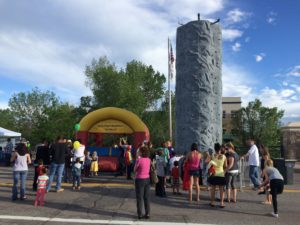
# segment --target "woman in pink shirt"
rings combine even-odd
[[[141,218],[149,219],[150,217],[150,169],[151,161],[149,157],[149,149],[145,146],[140,148],[140,158],[137,159],[135,166],[134,171],[136,175],[135,182],[135,187],[137,203],[137,209],[138,219],[143,219]],[[145,213],[144,217],[143,215],[142,217],[142,207],[144,201]]]
[[[201,177],[200,172],[200,166],[201,154],[198,150],[198,145],[195,143],[194,142],[191,146],[191,151],[187,156],[187,161],[189,164],[190,186],[189,184],[189,201],[192,202],[193,186],[194,182],[196,186],[196,200],[197,202],[200,201],[200,194],[199,177]]]

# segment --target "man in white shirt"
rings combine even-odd
[[[249,176],[251,181],[254,185],[254,189],[256,190],[258,189],[260,185],[259,178],[259,173],[258,169],[259,165],[259,152],[257,147],[254,142],[254,139],[250,138],[247,140],[247,144],[250,148],[248,152],[244,157],[248,157],[248,162],[250,167],[249,172]]]

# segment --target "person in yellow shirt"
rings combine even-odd
[[[209,181],[212,187],[211,192],[211,201],[210,203],[211,207],[215,207],[215,194],[216,186],[220,187],[219,188],[220,194],[220,199],[221,203],[220,207],[223,208],[225,207],[224,202],[224,187],[226,184],[225,176],[225,172],[224,169],[225,169],[227,165],[227,161],[225,155],[221,154],[221,145],[217,142],[214,147],[215,149],[215,153],[212,157],[213,164],[215,169],[215,173],[211,177]]]

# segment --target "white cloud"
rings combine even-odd
[[[13,1],[3,1],[1,6],[4,10],[0,13],[0,67],[1,75],[13,80],[20,80],[28,85],[37,86],[55,91],[65,99],[74,101],[83,95],[90,94],[89,89],[84,84],[85,78],[84,74],[85,66],[91,63],[91,59],[106,55],[120,67],[130,60],[134,59],[141,60],[146,64],[153,65],[154,69],[167,74],[167,36],[174,40],[178,20],[188,21],[196,19],[197,13],[201,11],[201,18],[209,18],[224,8],[224,0],[193,0],[183,1],[161,0],[148,1],[116,0],[107,1],[104,5],[102,1],[87,0],[55,0],[42,3],[34,0],[31,4],[20,4]],[[239,31],[234,30],[228,35],[231,40],[241,35]]]
[[[265,58],[266,54],[264,53],[259,53],[261,54],[254,55],[255,59],[256,62],[260,62],[261,61]]]
[[[285,110],[284,118],[285,117],[300,117],[299,107],[300,103],[297,96],[292,96],[292,94],[296,93],[292,90],[287,89],[281,90],[277,90],[267,87],[266,87],[259,93],[258,98],[262,100],[263,104],[268,107],[277,107],[277,108]]]
[[[300,93],[300,85],[293,84],[289,85],[294,88],[296,91]]]
[[[294,94],[295,94],[295,91],[290,89],[285,89],[281,91],[280,94],[281,96],[285,98],[289,97]]]
[[[287,74],[289,76],[300,77],[300,65],[296,65],[298,66],[294,66]]]
[[[282,83],[283,86],[288,86],[288,82],[285,81],[283,82]]]
[[[236,52],[240,51],[241,45],[239,42],[236,42],[233,46],[232,44],[232,49],[235,53]]]
[[[222,29],[222,36],[224,41],[233,41],[238,38],[242,36],[243,34],[244,33],[240,30],[236,29]]]
[[[257,81],[255,80],[251,74],[250,74],[243,68],[233,64],[223,63],[222,72],[223,92],[223,96],[228,97],[240,97],[242,98],[243,106],[247,105],[248,102],[253,100],[255,97],[253,88],[255,85]]]
[[[225,23],[229,25],[230,24],[238,23],[245,20],[245,19],[251,15],[250,13],[243,11],[238,8],[236,8],[232,10],[227,13],[227,17],[225,19]]]
[[[268,13],[266,21],[267,21],[267,23],[274,25],[276,24],[277,15],[278,14],[272,11]]]

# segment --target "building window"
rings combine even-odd
[[[223,110],[223,118],[226,118],[226,112],[227,111]]]
[[[223,129],[223,134],[227,133],[226,132],[226,129]]]
[[[236,118],[237,116],[237,111],[231,111],[231,118]]]

